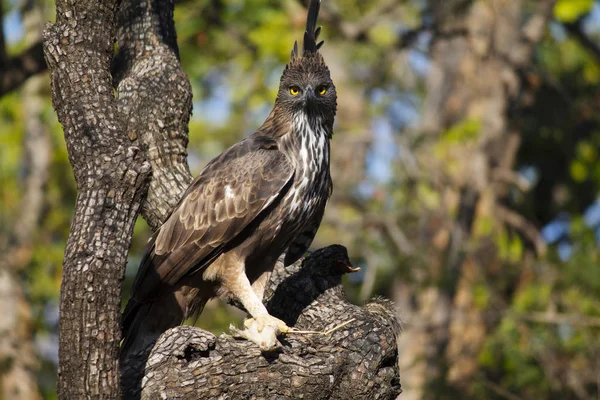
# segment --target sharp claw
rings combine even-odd
[[[241,331],[231,327],[231,330],[234,336],[244,338],[257,344],[261,351],[273,351],[280,348],[280,344],[277,340],[277,335],[279,332],[280,324],[272,320],[278,320],[270,316],[259,316],[256,318],[250,318],[244,321],[245,330]]]
[[[291,330],[284,322],[278,319],[267,314],[268,315],[261,315],[255,318],[247,319],[244,323],[245,327],[248,328],[254,323],[256,323],[256,330],[260,333],[264,330],[266,326],[271,326],[277,329],[278,333],[287,333]]]
[[[289,327],[284,323],[279,325],[279,331],[284,334],[289,333],[291,331]]]

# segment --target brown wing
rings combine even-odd
[[[155,297],[161,292],[162,285],[174,285],[183,277],[206,266],[220,254],[230,241],[237,237],[254,219],[262,217],[261,213],[282,196],[289,186],[294,172],[293,167],[284,154],[279,151],[273,139],[257,136],[251,136],[227,150],[211,162],[190,186],[171,215],[154,236],[140,267],[134,283],[134,297],[139,303]]]

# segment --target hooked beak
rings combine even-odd
[[[307,106],[313,105],[316,99],[316,95],[314,90],[312,86],[310,85],[306,87],[305,92],[305,105],[309,105]]]

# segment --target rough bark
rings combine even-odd
[[[157,0],[122,0],[117,18],[118,30],[118,52],[113,63],[114,81],[117,87],[119,110],[123,117],[125,131],[130,141],[142,149],[153,169],[147,196],[142,207],[142,215],[153,230],[157,229],[175,206],[192,179],[187,162],[188,125],[192,106],[191,84],[181,68],[173,18],[173,2]]]
[[[150,166],[144,159],[138,148],[131,146],[120,121],[110,73],[115,28],[114,19],[117,1],[98,2],[94,0],[72,2],[62,0],[56,2],[56,24],[47,26],[44,35],[44,51],[51,73],[52,101],[62,125],[78,191],[75,213],[64,256],[60,304],[58,392],[59,398],[70,399],[99,398],[120,398],[118,362],[120,336],[121,287],[135,219],[139,210]]]
[[[422,129],[433,138],[466,121],[476,121],[480,127],[476,137],[453,148],[450,155],[454,168],[444,174],[445,185],[440,190],[456,216],[435,233],[439,237],[445,236],[439,258],[439,275],[431,277],[437,284],[418,289],[405,282],[397,284],[398,302],[410,327],[400,341],[401,366],[411,367],[406,381],[414,385],[408,388],[409,398],[423,398],[427,384],[441,378],[460,390],[467,388],[477,370],[477,355],[482,347],[489,321],[477,306],[472,292],[473,282],[482,279],[483,271],[501,262],[492,243],[481,238],[479,248],[468,248],[475,218],[488,218],[495,221],[502,215],[499,208],[506,193],[506,183],[497,178],[511,173],[518,145],[518,128],[509,124],[508,117],[521,89],[520,71],[531,59],[535,46],[543,36],[554,2],[550,0],[536,2],[537,9],[530,16],[525,16],[522,1],[493,0],[482,2],[454,1],[433,1],[435,33],[432,46],[433,67],[428,79]],[[529,233],[520,226],[515,226],[537,247],[540,241],[537,232]],[[432,149],[428,147],[420,156],[431,160]],[[445,170],[442,165],[436,165],[439,171]],[[500,220],[499,224],[512,222]]]
[[[144,181],[151,166],[153,173],[143,215],[152,227],[156,228],[168,214],[191,179],[186,160],[187,126],[191,109],[191,89],[187,78],[180,68],[172,16],[174,3],[155,1],[122,1],[116,16],[116,3],[80,2],[76,5],[57,1],[57,23],[47,30],[45,37],[46,54],[52,73],[53,101],[63,127],[79,193],[75,216],[65,255],[61,301],[59,395],[63,398],[103,397],[116,399],[119,394],[117,359],[120,336],[120,289],[133,226],[145,190]],[[118,24],[119,52],[113,64],[114,80],[110,73],[112,45]],[[118,84],[118,99],[112,96],[112,83]]]
[[[177,327],[164,333],[155,345],[146,365],[141,399],[173,398],[184,399],[236,398],[377,399],[395,399],[401,392],[397,361],[396,339],[400,329],[394,308],[389,301],[379,299],[360,307],[349,303],[345,298],[341,285],[341,276],[350,271],[346,249],[337,244],[317,251],[307,258],[286,269],[278,262],[266,295],[266,304],[270,313],[298,329],[324,331],[349,321],[353,321],[328,335],[289,334],[283,338],[283,349],[280,353],[262,354],[254,344],[224,334],[218,337],[194,327]],[[136,397],[136,393],[128,393],[127,398]]]

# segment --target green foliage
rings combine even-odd
[[[518,312],[539,311],[543,311],[548,304],[549,303],[552,291],[552,285],[545,283],[533,283],[526,286],[517,293],[513,301],[513,309]]]
[[[481,121],[476,119],[467,119],[463,121],[456,124],[450,128],[444,136],[443,140],[453,144],[463,144],[475,140],[478,136],[481,130]]]
[[[473,294],[474,302],[477,308],[481,310],[485,310],[491,303],[491,296],[492,294],[487,285],[479,283],[481,284],[475,284],[473,288]]]
[[[548,398],[551,390],[550,384],[545,378],[543,369],[531,352],[532,344],[520,328],[518,320],[507,316],[500,324],[495,332],[491,334],[478,358],[483,374],[478,380],[479,384],[474,386],[476,399],[490,399],[494,398],[488,387],[484,382],[488,379],[498,382],[501,387],[510,392],[517,393],[525,398],[537,397]]]
[[[385,47],[393,45],[396,40],[396,35],[393,28],[392,24],[384,22],[375,25],[369,32],[369,37],[372,42],[379,46]]]
[[[573,221],[572,228],[571,237],[575,244],[575,250],[572,256],[562,264],[561,270],[563,279],[562,284],[565,287],[575,287],[590,294],[596,294],[600,293],[600,254],[594,232],[586,226],[581,218],[577,218]]]
[[[517,235],[510,235],[508,231],[502,228],[496,235],[496,243],[498,250],[500,258],[508,262],[513,263],[518,263],[522,258],[524,251],[524,247],[522,239]]]
[[[554,10],[554,15],[556,19],[562,22],[573,22],[590,12],[591,9],[594,4],[594,0],[558,0],[555,5]]]

